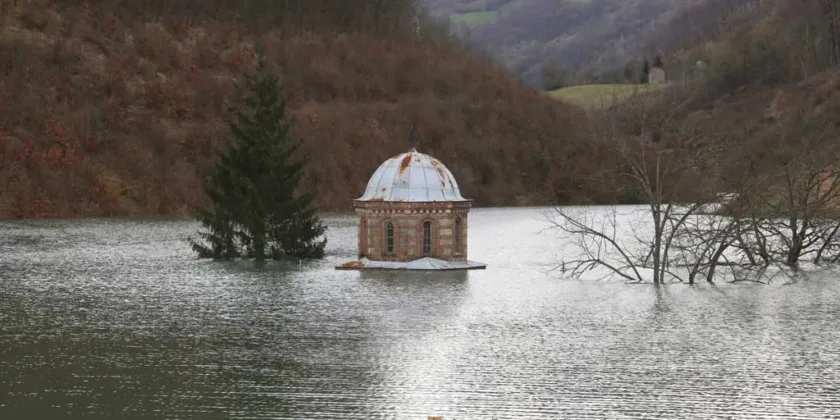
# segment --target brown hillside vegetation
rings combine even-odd
[[[776,155],[798,151],[791,149],[802,137],[808,137],[805,122],[816,123],[836,127],[840,126],[840,70],[827,70],[799,82],[779,87],[753,87],[741,90],[717,101],[716,106],[691,113],[685,120],[697,127],[704,127],[709,132],[723,133],[732,145],[728,148],[730,160],[723,166],[731,171],[743,170],[744,165],[751,162],[768,170],[778,163]],[[826,154],[834,154],[839,139],[833,138],[829,149],[822,151]],[[767,142],[778,142],[792,129],[790,144],[776,144]]]
[[[750,85],[717,98],[713,104],[708,104],[705,95],[708,90],[705,85],[698,83],[686,90],[680,85],[649,93],[638,95],[607,110],[600,111],[601,117],[592,121],[612,121],[623,135],[654,138],[648,146],[660,145],[682,158],[705,156],[697,161],[696,172],[664,177],[664,185],[677,201],[695,202],[720,193],[734,192],[742,196],[760,197],[764,200],[781,200],[790,194],[801,194],[802,184],[787,184],[796,175],[796,182],[829,173],[836,177],[840,151],[837,147],[840,136],[840,68],[818,73],[799,82],[777,86]],[[654,153],[638,153],[634,158],[649,159]],[[656,167],[655,163],[647,162],[647,169]],[[668,124],[662,124],[662,119],[668,119]]]
[[[2,1],[0,14],[0,218],[154,215],[185,215],[191,205],[202,201],[201,181],[214,162],[215,152],[227,142],[226,110],[237,76],[253,66],[253,41],[261,40],[280,73],[296,122],[294,131],[305,138],[313,160],[303,184],[317,190],[322,210],[348,210],[352,199],[360,195],[369,176],[381,161],[406,149],[409,124],[416,123],[421,137],[420,149],[442,159],[455,174],[465,195],[476,200],[476,205],[546,204],[560,190],[564,201],[612,200],[600,186],[580,182],[576,175],[605,160],[583,142],[578,130],[579,111],[526,89],[481,59],[467,56],[454,44],[420,37],[347,30],[340,34],[333,29],[255,30],[245,22],[177,18],[165,20],[117,13],[114,5],[68,9],[37,2]]]
[[[723,166],[726,170],[738,169],[749,159],[767,155],[765,141],[769,138],[782,136],[781,132],[802,130],[800,137],[809,135],[801,124],[806,120],[830,125],[839,120],[836,113],[829,112],[837,101],[840,60],[840,4],[832,0],[706,0],[688,4],[648,42],[651,51],[664,52],[665,69],[672,75],[673,84],[688,87],[693,97],[679,116],[705,135],[722,138],[732,160]],[[756,165],[762,166],[773,165],[772,160],[764,162],[757,158]],[[668,89],[681,89],[677,86]]]
[[[684,0],[518,0],[426,0],[434,11],[456,13],[455,17],[480,16],[487,13],[478,10],[497,10],[490,13],[491,19],[478,19],[469,27],[469,38],[473,44],[490,52],[511,71],[531,86],[545,88],[544,69],[553,67],[562,68],[575,83],[596,83],[592,79],[596,74],[618,66],[630,59],[641,55],[644,39],[690,1]]]
[[[817,132],[831,132],[839,121],[840,88],[840,3],[833,0],[708,0],[693,4],[675,17],[654,43],[668,52],[665,58],[669,70],[702,87],[702,93],[694,104],[691,119],[706,131],[727,138],[730,160],[722,165],[727,172],[738,172],[747,162],[774,171],[793,155],[810,152],[804,138],[817,138],[814,126],[821,127]],[[705,70],[699,71],[695,64],[698,60],[707,64]]]

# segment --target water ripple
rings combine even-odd
[[[184,240],[197,226],[183,222],[98,220],[0,223],[0,418],[125,418],[340,419],[368,417],[423,420],[427,415],[444,415],[446,419],[647,418],[840,419],[840,288],[835,271],[792,286],[727,285],[690,287],[678,285],[661,288],[610,283],[565,281],[547,277],[541,269],[555,258],[556,238],[536,233],[543,227],[537,210],[477,209],[470,220],[470,258],[491,264],[484,272],[434,274],[337,272],[331,268],[355,253],[355,224],[351,218],[330,215],[329,249],[325,261],[295,263],[217,263],[194,260]]]

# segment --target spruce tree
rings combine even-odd
[[[651,69],[649,60],[646,57],[643,62],[642,69],[639,82],[640,84],[644,84],[648,83],[650,69]]]
[[[664,64],[660,55],[656,55],[653,61],[653,67],[657,67],[661,68],[665,65]]]
[[[232,119],[229,123],[233,141],[224,152],[220,153],[214,170],[204,183],[204,190],[211,203],[209,207],[195,208],[194,215],[207,231],[199,232],[200,241],[188,240],[200,258],[226,259],[246,257],[262,260],[266,258],[322,258],[327,238],[321,239],[327,229],[316,214],[313,204],[314,197],[311,193],[298,191],[298,185],[310,157],[301,152],[302,139],[292,139],[289,132],[290,126],[286,119],[286,101],[278,86],[278,77],[268,69],[262,49],[257,47],[257,66],[254,73],[245,75],[244,87],[237,86],[239,107],[231,107]]]

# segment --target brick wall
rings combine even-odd
[[[472,202],[411,203],[407,202],[364,202],[356,201],[355,206],[359,219],[359,257],[366,257],[372,260],[399,261],[411,261],[423,257],[424,222],[429,222],[431,235],[431,257],[447,260],[467,260],[467,243],[468,213]],[[394,227],[394,248],[392,253],[387,253],[386,240],[386,225],[389,221]],[[456,220],[460,220],[460,241],[456,241]],[[460,249],[456,249],[456,242],[460,242]]]

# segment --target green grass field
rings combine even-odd
[[[566,87],[545,93],[554,98],[570,103],[589,108],[594,108],[607,107],[632,95],[661,88],[666,84],[602,84],[600,85],[583,85]]]
[[[479,12],[474,12],[451,15],[451,21],[455,23],[464,23],[468,25],[472,25],[493,22],[499,19],[499,13],[496,11],[483,11]]]
[[[500,19],[503,13],[518,8],[522,6],[523,0],[513,0],[497,8],[488,10],[483,10],[465,13],[455,13],[450,16],[450,20],[454,23],[463,23],[469,25],[473,25],[494,22]]]

